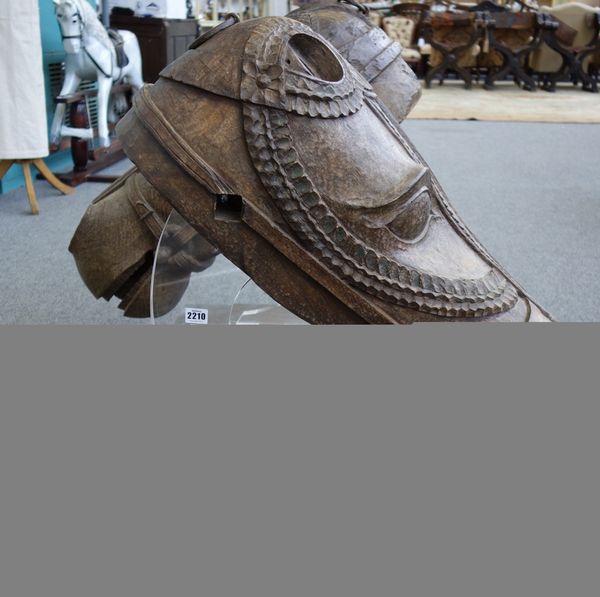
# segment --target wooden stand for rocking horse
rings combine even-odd
[[[40,172],[39,176],[45,179],[58,190],[64,194],[71,194],[74,190],[72,187],[62,183],[49,169],[41,158],[29,159],[0,160],[0,180],[14,163],[21,164],[25,180],[27,193],[31,209],[32,214],[36,215],[39,214],[39,210],[31,173],[31,166],[33,166]]]
[[[125,157],[121,142],[117,139],[113,140],[109,148],[88,149],[88,138],[79,137],[75,134],[78,130],[82,132],[90,131],[90,126],[87,99],[97,94],[96,90],[86,90],[63,96],[59,96],[55,101],[68,104],[70,112],[70,121],[73,128],[67,130],[71,133],[71,152],[74,165],[73,170],[63,173],[57,173],[57,177],[62,181],[75,187],[84,182],[103,182],[110,183],[115,181],[119,176],[96,174],[100,171],[119,161]],[[114,85],[112,93],[130,93],[132,88],[128,85]]]

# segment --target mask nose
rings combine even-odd
[[[388,224],[388,228],[401,240],[409,242],[415,242],[424,236],[427,230],[430,219],[432,204],[430,193],[428,187],[423,187],[412,194],[403,206],[401,212]]]
[[[425,176],[428,172],[428,168],[411,159],[405,166],[403,171],[402,186],[408,192],[412,192],[414,189]]]

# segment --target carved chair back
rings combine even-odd
[[[403,49],[402,56],[407,62],[412,63],[418,62],[422,59],[418,47],[418,41],[422,34],[422,26],[425,19],[429,12],[429,5],[410,2],[395,5],[390,8],[391,15],[384,18],[382,24],[384,30],[388,36],[402,45]]]
[[[477,57],[480,53],[481,49],[476,36],[476,14],[468,12],[462,12],[452,13],[444,13],[432,14],[428,20],[424,29],[428,40],[433,46],[429,62],[432,67],[438,66],[443,61],[443,54],[435,45],[442,45],[450,52],[467,44],[471,43],[470,50],[460,54],[457,61],[458,66],[464,68],[471,68],[477,66]]]
[[[555,36],[562,47],[576,52],[597,42],[599,33],[599,16],[600,10],[579,2],[574,2],[542,10],[559,21],[559,28]],[[533,52],[530,57],[530,65],[533,70],[543,73],[555,73],[561,68],[562,64],[561,56],[546,44],[542,44],[538,49]],[[584,68],[588,67],[591,57],[585,60]]]
[[[538,33],[538,24],[536,12],[520,12],[502,11],[490,14],[493,28],[493,39],[504,47],[510,50],[515,54],[534,42]],[[480,66],[488,69],[501,66],[503,62],[501,54],[493,48],[487,47],[491,44],[486,40],[483,45],[483,51],[480,60]]]

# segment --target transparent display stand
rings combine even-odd
[[[304,321],[277,303],[261,289],[242,271],[220,253],[211,265],[202,271],[191,273],[187,283],[187,276],[173,274],[173,255],[182,249],[181,241],[174,232],[186,226],[186,222],[179,213],[173,210],[166,222],[158,242],[153,264],[150,291],[150,323],[160,325],[202,325],[307,325]],[[165,296],[174,297],[168,300],[179,302],[168,312],[160,315],[161,306],[165,301]]]

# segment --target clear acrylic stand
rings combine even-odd
[[[307,324],[304,321],[277,303],[251,280],[248,276],[222,255],[218,255],[213,264],[203,271],[191,274],[186,288],[181,276],[174,276],[169,257],[181,247],[175,247],[171,231],[185,225],[185,221],[179,213],[173,210],[166,222],[158,242],[153,264],[150,288],[150,323],[160,325],[206,324],[211,325],[289,325]],[[182,294],[181,298],[176,306],[166,314],[158,316],[160,302],[166,294],[175,295]]]

